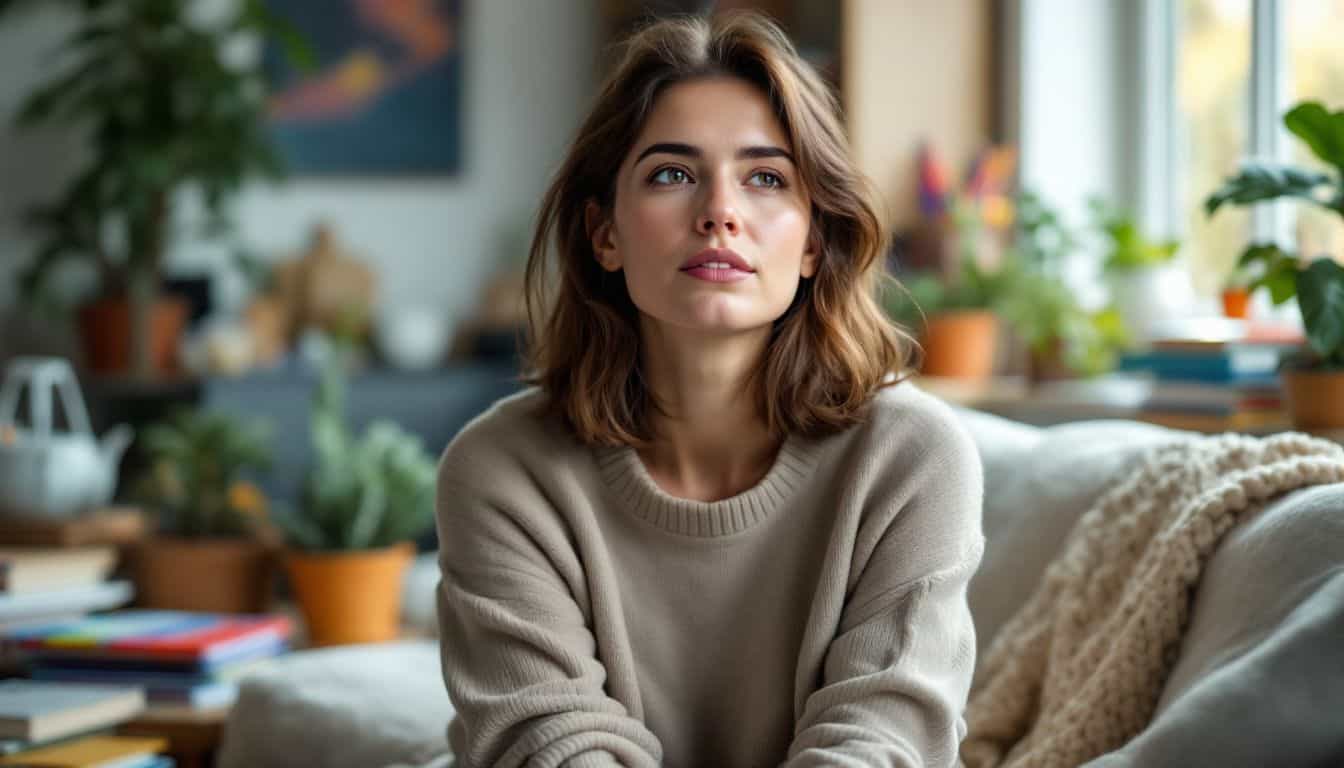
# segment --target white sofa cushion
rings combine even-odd
[[[436,642],[422,641],[334,648],[298,653],[243,681],[223,736],[217,764],[220,768],[265,768],[303,765],[330,768],[371,768],[399,762],[420,763],[447,752],[446,727],[453,714],[440,673],[440,659]]]

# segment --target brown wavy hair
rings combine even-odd
[[[834,95],[777,26],[761,14],[747,12],[704,18],[662,19],[642,28],[624,42],[619,64],[607,80],[543,198],[526,271],[529,323],[527,380],[547,393],[547,407],[562,417],[584,443],[642,446],[654,438],[652,420],[659,407],[642,374],[638,312],[626,290],[623,273],[606,273],[596,261],[585,223],[584,207],[592,199],[610,213],[618,171],[662,90],[677,83],[710,76],[734,76],[755,85],[766,94],[792,145],[801,179],[811,196],[811,235],[821,246],[816,275],[802,279],[792,305],[774,324],[764,355],[751,380],[761,414],[773,434],[821,435],[856,423],[875,392],[908,376],[916,343],[885,316],[877,301],[889,233],[877,210],[872,187],[852,163]]]

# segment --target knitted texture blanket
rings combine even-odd
[[[1307,486],[1344,481],[1344,447],[1293,432],[1265,438],[1231,435],[1188,439],[1151,449],[1082,516],[1032,596],[996,636],[977,672],[966,714],[968,733],[960,751],[967,768],[1074,767],[1120,747],[1148,725],[1178,653],[1202,569],[1226,534],[1240,520],[1278,495]]]

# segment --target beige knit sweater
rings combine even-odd
[[[1344,481],[1344,448],[1295,433],[1260,439],[1233,435],[1188,440],[1149,451],[1130,475],[1083,516],[1031,599],[1000,631],[977,672],[967,716],[970,731],[961,753],[969,768],[997,766],[1073,767],[1122,746],[1148,724],[1179,649],[1195,587],[1205,564],[1223,537],[1244,515],[1279,494],[1310,485]]]
[[[630,448],[590,449],[535,412],[543,395],[533,390],[502,402],[466,428],[445,452],[440,466],[438,508],[442,575],[439,606],[445,683],[457,713],[448,734],[460,768],[480,766],[576,766],[607,765],[730,768],[737,766],[947,766],[955,763],[976,648],[965,588],[983,553],[981,467],[973,443],[947,407],[906,383],[880,392],[863,423],[820,441],[789,437],[763,481],[738,496],[709,504],[675,498],[658,489]]]

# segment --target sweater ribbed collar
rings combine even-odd
[[[732,497],[712,502],[706,502],[675,497],[658,488],[634,448],[628,446],[595,448],[594,453],[602,477],[617,503],[639,518],[670,532],[698,538],[709,538],[727,536],[744,531],[765,520],[789,499],[803,483],[817,462],[818,446],[815,442],[791,435],[786,438],[765,477],[754,486]]]

